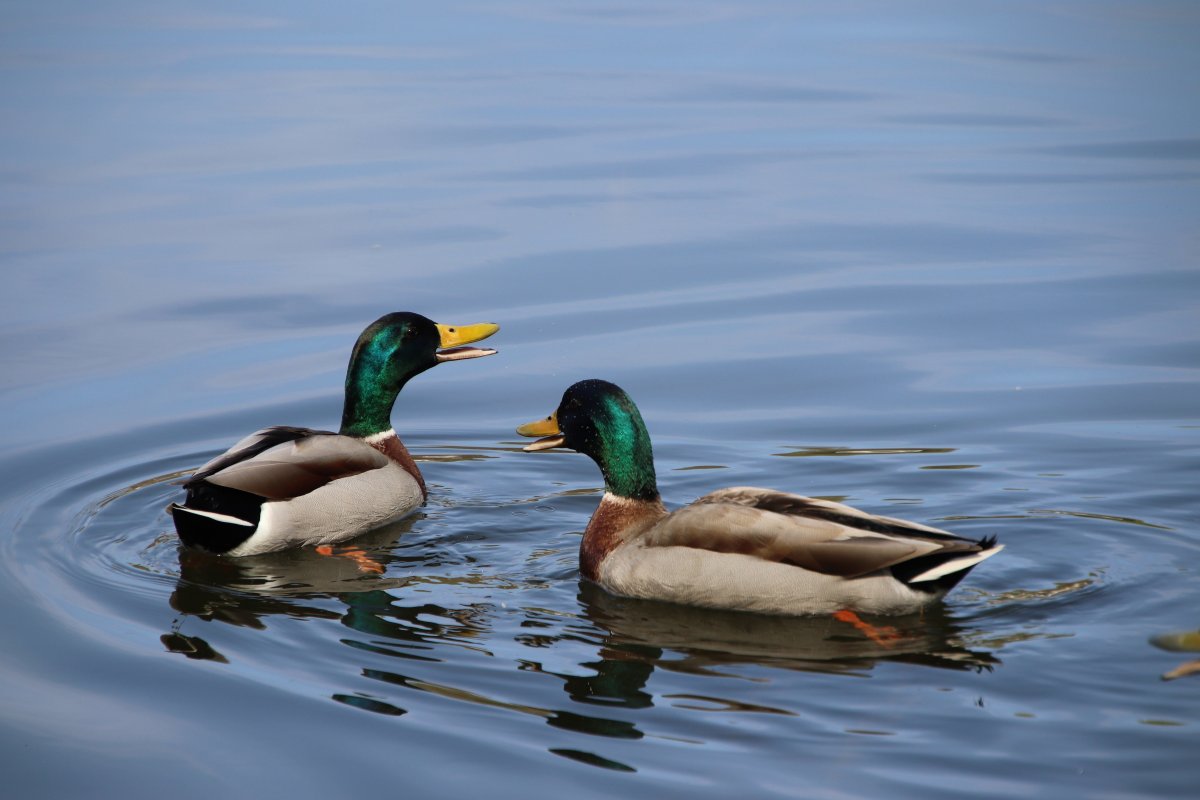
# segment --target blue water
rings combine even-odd
[[[1196,654],[1160,651],[1150,636],[1200,628],[1200,237],[1199,11],[1193,3],[510,3],[482,4],[149,2],[9,4],[0,33],[0,489],[0,764],[13,797],[280,795],[780,797],[1192,797],[1199,775],[1200,677],[1159,678]],[[655,442],[660,487],[669,506],[726,485],[759,485],[830,498],[1007,545],[934,610],[893,620],[901,641],[886,649],[837,621],[717,614],[611,597],[579,580],[575,549],[602,486],[594,464],[576,453],[520,453],[514,426],[551,412],[566,385],[588,376],[617,381],[638,401]],[[441,366],[406,387],[393,418],[433,489],[422,514],[360,542],[384,573],[303,551],[232,561],[183,552],[164,509],[189,471],[251,430],[270,424],[336,426],[348,350],[364,324],[391,310],[414,310],[446,323],[498,322],[497,357]]]

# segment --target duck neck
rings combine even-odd
[[[635,461],[631,463],[601,464],[601,470],[604,478],[606,492],[617,499],[655,503],[660,502],[660,497],[656,484],[656,478],[652,461],[639,463]]]
[[[631,413],[612,414],[605,425],[598,425],[581,449],[593,458],[602,472],[606,491],[617,498],[658,503],[660,499],[656,479],[651,441],[639,414],[634,408]]]
[[[345,396],[340,433],[344,435],[365,438],[392,430],[391,413],[399,392],[406,380],[398,380],[378,370],[364,369],[356,362],[352,362],[346,377]]]
[[[340,432],[343,435],[365,438],[391,430],[391,411],[395,397],[389,403],[353,401],[348,395],[343,410]]]

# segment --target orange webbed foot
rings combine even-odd
[[[385,571],[385,567],[373,559],[363,549],[352,546],[339,547],[335,552],[335,547],[328,545],[322,545],[314,548],[319,555],[345,557],[355,562],[359,570],[364,573],[381,574]]]
[[[875,626],[861,619],[855,612],[848,610],[841,610],[834,613],[833,617],[839,621],[852,625],[863,634],[881,647],[890,648],[901,638],[901,634],[892,626]]]

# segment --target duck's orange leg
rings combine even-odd
[[[841,610],[833,613],[834,619],[852,625],[867,637],[880,646],[890,649],[902,635],[892,626],[874,626],[860,618],[855,612],[848,610]]]
[[[353,546],[339,547],[336,553],[333,546],[327,545],[322,545],[315,548],[317,553],[324,556],[336,556],[348,558],[355,562],[360,571],[366,573],[381,574],[385,571],[385,567],[367,555],[366,551]]]

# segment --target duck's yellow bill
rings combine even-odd
[[[519,426],[515,431],[520,435],[530,437],[543,437],[523,448],[526,451],[532,452],[560,447],[564,445],[565,438],[560,431],[555,413],[547,417]]]
[[[440,349],[437,354],[438,362],[474,358],[496,354],[496,349],[489,348],[464,347],[464,345],[487,338],[499,330],[499,326],[492,323],[480,323],[462,326],[455,326],[436,323],[440,338]]]

